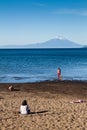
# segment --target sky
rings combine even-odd
[[[59,36],[64,37],[70,40],[78,43],[83,45],[87,45],[87,0],[0,0],[0,45],[10,45],[14,44],[21,45],[30,44],[47,41],[48,40]]]

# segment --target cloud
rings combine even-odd
[[[76,15],[87,16],[87,10],[82,10],[70,9],[60,9],[55,11],[52,13],[57,14],[67,14]]]

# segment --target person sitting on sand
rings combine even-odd
[[[80,100],[74,101],[69,102],[71,103],[80,103],[87,102],[87,101],[79,99]]]
[[[30,112],[29,106],[27,105],[27,101],[25,99],[22,103],[22,105],[20,107],[20,113],[23,114],[29,114]]]
[[[15,90],[14,89],[14,88],[11,84],[11,87],[10,85],[8,89],[11,91]]]

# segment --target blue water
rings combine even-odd
[[[57,68],[60,67],[62,72],[63,80],[86,80],[87,82],[87,49],[85,48],[81,48],[79,49],[0,49],[0,83],[18,83],[31,82],[35,82],[47,80],[56,80],[57,78]]]

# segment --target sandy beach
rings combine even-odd
[[[0,130],[87,130],[87,102],[79,103],[69,103],[72,101],[76,101],[80,99],[87,101],[87,82],[77,81],[44,81],[46,82],[34,83],[29,83],[9,84],[0,84]],[[25,115],[21,115],[19,112],[20,106],[22,102],[25,98],[26,99],[28,103],[29,107],[30,105],[31,114]],[[14,91],[9,91],[8,88],[11,84],[15,89]]]

